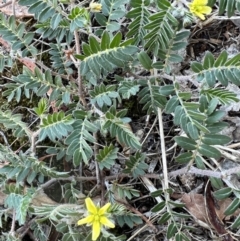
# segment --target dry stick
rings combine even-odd
[[[157,119],[156,117],[149,131],[144,139],[141,144],[142,145],[143,145],[149,136],[153,129],[157,121]]]
[[[4,4],[0,5],[0,8],[3,8],[13,3],[11,2],[13,1],[10,1]]]
[[[17,0],[13,0],[12,3],[12,12],[15,17],[16,15],[15,7],[16,1]]]
[[[181,83],[183,81],[189,81],[197,87],[201,86],[199,85],[201,84],[197,82],[194,77],[198,75],[196,74],[188,75],[184,76],[180,75],[179,76],[177,75],[171,76],[167,74],[163,74],[163,73],[161,74],[157,74],[156,73],[155,78],[164,78],[169,80],[172,81],[180,82]],[[142,76],[129,72],[128,73],[128,74],[136,78],[137,79],[145,79],[145,80],[149,79],[149,76]]]
[[[240,173],[240,166],[228,169],[221,172],[217,171],[213,171],[209,170],[199,169],[193,166],[189,167],[187,166],[185,167],[168,173],[169,178],[170,177],[176,177],[180,175],[186,174],[188,173],[203,176],[219,178],[223,178],[226,179],[228,175],[229,176],[233,174]],[[91,177],[79,176],[77,177],[73,176],[69,176],[71,177],[61,178],[53,178],[48,181],[40,186],[40,188],[44,189],[48,187],[54,183],[60,181],[71,181],[69,182],[76,180],[81,182],[84,181],[96,181],[98,177]],[[127,174],[121,174],[117,175],[107,176],[103,179],[108,180],[115,180],[120,178],[131,177]],[[164,175],[160,174],[146,174],[142,176],[153,179],[162,179]]]
[[[96,175],[97,181],[97,185],[101,185],[101,175],[99,167],[97,160],[98,149],[99,149],[97,144],[94,144],[94,153],[95,159],[94,157],[95,161]],[[97,141],[97,134],[95,133],[93,134],[95,141],[96,143]]]
[[[82,78],[81,77],[80,69],[79,64],[80,66],[80,62],[78,59],[77,64],[77,66],[76,66],[78,70],[78,84],[79,98],[81,101],[84,107],[88,106],[87,105],[86,101],[84,97],[83,90]],[[78,32],[75,29],[74,33],[76,49],[76,53],[78,54],[82,53],[80,51],[80,40]],[[83,174],[83,165],[81,160],[79,167],[79,175],[82,176]],[[83,192],[83,185],[81,181],[80,184],[80,191]]]
[[[10,234],[14,234],[15,230],[16,216],[16,212],[17,211],[13,210],[12,220],[11,231],[10,229]]]
[[[164,185],[164,189],[166,190],[169,188],[168,177],[167,161],[166,154],[165,141],[164,136],[164,132],[162,116],[162,110],[159,108],[157,108],[158,119],[159,127],[160,142],[161,146],[161,151],[162,155],[161,156],[163,169]],[[167,192],[165,192],[166,203],[169,199],[169,193]],[[153,69],[153,72],[155,79],[157,75],[157,70],[155,69]],[[156,60],[156,58],[154,58],[154,63]],[[150,85],[150,81],[148,79],[148,81]],[[156,80],[156,85],[158,84]]]
[[[240,142],[236,143],[234,143],[227,146],[227,147],[232,149],[233,148],[239,147],[240,146]]]
[[[99,167],[99,165],[97,159],[97,155],[99,150],[99,146],[97,144],[97,139],[98,141],[97,135],[95,132],[93,135],[95,140],[94,147],[95,164],[96,171],[97,183],[98,187],[102,188],[101,189],[101,205],[105,204],[104,203],[104,195],[105,197],[104,188],[104,182],[102,174],[102,172]]]

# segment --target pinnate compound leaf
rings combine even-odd
[[[126,145],[134,149],[140,149],[141,147],[141,145],[138,139],[129,128],[123,121],[124,120],[123,118],[119,118],[117,115],[115,108],[112,107],[105,115],[106,121],[103,127],[105,129],[109,130],[110,133],[112,137],[117,137],[119,142],[123,145]]]
[[[101,109],[103,106],[104,105],[111,106],[112,104],[112,99],[118,97],[118,93],[115,90],[116,87],[112,85],[104,86],[106,85],[102,84],[100,85],[98,87],[98,85],[94,87],[94,90],[89,91],[91,98],[92,96],[91,101],[93,104],[97,103],[97,104]]]
[[[108,148],[108,146],[103,147],[105,148],[101,150],[100,149],[99,153],[96,158],[99,163],[99,167],[101,170],[105,167],[109,169],[110,169],[113,164],[114,166],[115,161],[117,157],[118,148],[113,148],[115,147],[111,144]]]
[[[74,110],[74,116],[76,119],[73,125],[74,130],[66,139],[64,143],[68,145],[67,151],[67,155],[69,155],[73,156],[73,162],[75,166],[78,166],[82,160],[87,164],[89,160],[93,153],[92,147],[90,146],[89,142],[92,143],[96,140],[95,139],[92,133],[95,133],[98,129],[98,127],[92,123],[89,119],[90,119],[90,115],[89,117],[86,112],[80,110],[76,110],[75,112]]]
[[[121,81],[118,91],[122,97],[124,99],[128,99],[132,96],[134,96],[139,92],[140,86],[139,84],[133,81],[123,81],[122,83]]]
[[[69,132],[71,132],[73,129],[72,125],[74,121],[70,115],[66,116],[65,115],[63,111],[59,111],[61,112],[56,112],[52,114],[48,114],[48,116],[43,118],[42,121],[39,137],[40,140],[44,140],[47,136],[48,137],[53,141],[57,139],[55,138],[62,139],[63,136],[67,136]]]
[[[145,162],[146,155],[143,153],[138,152],[134,155],[136,156],[130,156],[129,160],[125,162],[127,167],[125,170],[123,170],[124,173],[128,173],[132,174],[134,178],[141,176],[145,174],[145,170],[149,167],[148,166]]]

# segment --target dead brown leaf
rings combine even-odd
[[[180,199],[185,205],[188,210],[195,219],[208,223],[208,222],[205,205],[204,201],[204,197],[202,194],[190,193],[184,193],[181,197]],[[229,198],[226,199],[217,201],[216,206],[216,212],[220,220],[228,220],[233,216],[237,216],[240,214],[240,210],[236,210],[234,214],[230,216],[225,216],[224,212],[229,205],[231,204],[232,200]]]

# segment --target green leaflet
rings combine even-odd
[[[130,156],[129,160],[125,162],[127,163],[126,164],[127,168],[122,172],[132,174],[134,178],[141,176],[145,174],[145,171],[148,167],[148,165],[144,162],[146,157],[144,153],[137,152],[135,156]]]
[[[193,140],[189,139],[191,138],[183,137],[174,137],[175,142],[176,141],[178,145],[187,150],[195,150],[197,146],[197,143]]]
[[[146,52],[143,51],[138,54],[138,58],[140,62],[145,69],[150,70],[152,67],[152,61],[151,59]]]
[[[97,156],[97,160],[99,163],[99,167],[101,170],[105,167],[109,169],[110,169],[113,164],[114,166],[115,161],[117,157],[118,148],[113,148],[115,147],[111,144],[108,148],[108,146],[104,147],[104,149],[100,150],[98,155]]]
[[[230,215],[234,213],[239,207],[240,203],[240,199],[239,198],[235,198],[232,202],[227,208],[224,213],[226,215]]]
[[[203,137],[202,142],[208,145],[223,145],[229,143],[231,140],[231,138],[227,136],[218,134],[205,134]]]
[[[204,155],[203,156],[215,158],[217,159],[221,157],[221,154],[219,150],[211,146],[209,146],[205,144],[201,144],[198,150],[200,154]]]
[[[61,111],[57,113],[56,112],[52,114],[48,114],[47,117],[43,118],[41,127],[39,137],[40,140],[44,140],[47,137],[54,141],[56,138],[60,139],[64,136],[67,136],[69,132],[70,132],[73,130],[72,125],[74,121],[71,117],[70,115],[66,116],[65,116],[64,112]]]
[[[215,197],[220,200],[224,199],[230,196],[232,192],[232,188],[228,187],[224,188],[218,190],[213,193],[214,197]]]

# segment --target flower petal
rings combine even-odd
[[[90,223],[92,223],[94,219],[94,215],[90,215],[84,218],[79,220],[77,223],[79,225]]]
[[[99,221],[95,221],[93,222],[92,231],[92,239],[93,241],[97,240],[98,236],[99,238],[101,226]]]
[[[208,1],[209,0],[195,0],[191,3],[194,5],[200,6],[207,5]]]
[[[207,5],[208,1],[209,0],[199,0],[198,3],[199,1],[198,5]]]
[[[98,213],[100,216],[105,214],[106,213],[108,209],[111,205],[112,204],[108,203],[106,204],[100,209]]]
[[[91,198],[86,198],[85,201],[88,212],[92,214],[97,214],[98,212],[98,210],[94,203],[92,202]]]
[[[206,14],[210,14],[212,12],[212,8],[208,6],[202,6],[201,11],[201,13]]]
[[[115,227],[114,223],[111,222],[107,217],[103,216],[100,218],[100,223],[108,227],[113,228]]]
[[[195,12],[195,15],[201,19],[201,20],[205,20],[205,16],[201,13],[197,12]]]

